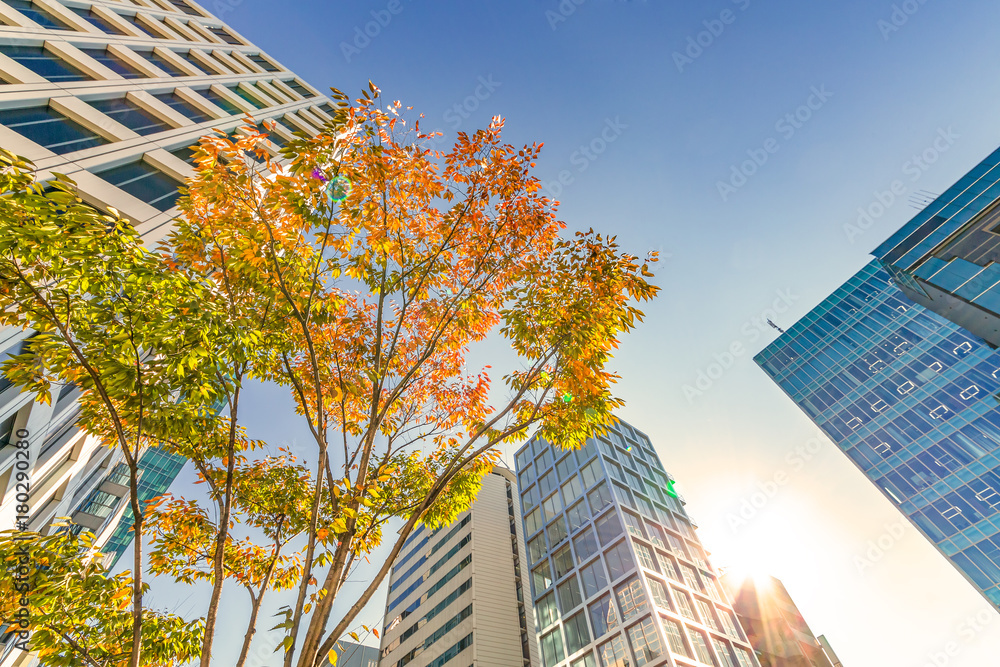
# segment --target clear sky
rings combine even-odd
[[[616,233],[624,247],[639,253],[656,248],[667,258],[657,271],[663,295],[647,309],[647,321],[627,340],[612,365],[623,377],[618,393],[629,402],[621,416],[649,434],[668,470],[672,472],[716,564],[766,571],[782,579],[815,632],[826,634],[847,667],[979,667],[996,664],[1000,648],[1000,618],[828,440],[811,447],[816,428],[750,360],[776,333],[756,326],[761,315],[777,305],[777,322],[787,328],[867,262],[869,251],[916,212],[911,199],[923,191],[939,193],[1000,144],[998,78],[1000,4],[983,0],[679,0],[478,0],[474,1],[358,0],[346,2],[245,0],[237,5],[206,6],[311,84],[357,94],[370,78],[386,94],[426,114],[427,127],[453,133],[483,127],[494,114],[507,118],[506,139],[513,143],[546,142],[537,174],[562,201],[561,216],[570,226]],[[305,442],[303,427],[270,417],[282,398],[260,387],[249,425],[254,437]],[[683,389],[735,345],[744,352],[699,396]],[[858,209],[871,207],[897,178],[907,190],[892,202],[883,194],[883,214],[858,227]],[[246,609],[238,595],[226,610],[235,649]],[[385,597],[378,596],[365,617],[378,625]],[[753,494],[780,478],[766,502]],[[156,598],[168,604],[170,587],[157,585]],[[744,507],[745,524],[732,520],[751,499],[762,507]],[[884,554],[869,549],[882,538]]]

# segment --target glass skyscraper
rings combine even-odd
[[[754,667],[758,665],[689,518],[647,436],[621,421],[604,434],[587,439],[585,447],[571,452],[534,437],[516,453],[524,528],[531,571],[531,593],[543,667],[637,667],[696,663],[721,667]]]
[[[1000,607],[1000,370],[1000,353],[954,323],[908,300],[877,261],[871,262],[758,355],[754,360],[857,466],[995,607]]]
[[[1000,345],[1000,263],[1000,156],[999,149],[988,156],[921,211],[873,252],[891,274],[904,293],[915,302],[947,318],[994,345]]]

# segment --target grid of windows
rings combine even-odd
[[[532,565],[532,587],[536,602],[538,628],[550,646],[545,665],[558,658],[560,667],[589,667],[599,665],[639,667],[661,663],[665,652],[701,661],[703,650],[709,652],[709,665],[713,665],[709,629],[720,633],[720,618],[733,625],[731,641],[743,643],[731,611],[716,588],[715,578],[689,520],[648,438],[620,421],[604,434],[589,438],[583,448],[568,454],[536,438],[516,452],[517,475],[522,484],[522,512]],[[654,606],[664,614],[649,615]],[[715,602],[699,597],[706,592]],[[657,576],[669,577],[669,586]]]
[[[874,260],[755,358],[758,363],[840,448],[994,604],[1000,606],[1000,410],[994,397],[1000,390],[1000,354],[956,325],[908,300]]]

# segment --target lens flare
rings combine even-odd
[[[343,201],[349,195],[351,188],[351,183],[346,177],[338,176],[330,180],[326,187],[327,197],[331,203]]]

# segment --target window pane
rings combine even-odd
[[[564,621],[564,630],[568,653],[572,654],[586,646],[591,640],[586,619],[586,614],[582,612]],[[579,661],[572,663],[576,666]]]
[[[157,99],[169,106],[182,115],[196,123],[203,122],[212,119],[212,117],[175,93],[164,93],[155,95]]]
[[[642,521],[639,517],[632,514],[631,512],[625,511],[624,513],[626,528],[631,535],[643,539],[647,539],[647,538]]]
[[[582,603],[582,598],[579,585],[576,576],[570,577],[557,588],[561,609],[564,614],[570,612],[577,606]]]
[[[589,611],[595,638],[601,637],[618,625],[617,614],[608,594],[601,598],[589,606]]]
[[[679,623],[665,617],[661,617],[661,622],[670,647],[671,651],[679,655],[686,657],[691,657],[681,631],[681,627]]]
[[[573,541],[577,556],[580,561],[584,561],[588,559],[598,551],[598,545],[592,529],[588,528],[578,535]]]
[[[681,581],[677,567],[673,558],[659,551],[656,551],[656,556],[662,572],[674,581]]]
[[[673,590],[675,600],[676,600],[679,612],[681,615],[690,620],[697,620],[692,605],[691,600],[687,593],[675,588]]]
[[[91,77],[50,52],[46,51],[43,47],[36,47],[0,45],[0,52],[6,55],[22,65],[51,82],[91,80]]]
[[[731,655],[729,645],[724,641],[714,637],[712,637],[713,646],[721,662],[721,667],[737,667]]]
[[[544,629],[556,622],[559,618],[559,611],[556,602],[555,593],[551,592],[540,598],[536,604],[536,609],[538,617],[539,627]]]
[[[534,595],[536,596],[540,594],[550,587],[553,583],[549,561],[547,559],[532,570],[532,584],[534,588]]]
[[[553,494],[553,495],[545,499],[542,504],[545,520],[548,521],[558,515],[562,510],[563,506],[560,498],[558,494]]]
[[[540,529],[542,525],[541,514],[540,510],[537,507],[525,516],[525,526],[526,532],[529,536],[532,535]]]
[[[16,9],[36,23],[45,28],[64,30],[74,30],[71,27],[65,24],[47,11],[29,0],[5,0],[6,4]]]
[[[701,631],[693,628],[688,628],[693,647],[698,660],[703,663],[709,665],[717,666],[708,648],[705,636]]]
[[[612,503],[610,492],[607,487],[606,483],[602,482],[587,494],[589,499],[592,513],[596,514]]]
[[[555,667],[555,665],[564,659],[564,654],[560,629],[557,628],[541,638],[541,644],[543,663],[544,667]]]
[[[597,559],[595,562],[581,569],[581,576],[584,586],[584,597],[589,598],[607,587],[607,580],[601,559]]]
[[[146,75],[137,70],[130,64],[106,49],[81,48],[82,52],[99,62],[126,79],[143,78],[148,78]]]
[[[139,106],[125,97],[120,97],[103,100],[89,101],[90,105],[130,129],[141,135],[147,135],[171,129],[170,125]]]
[[[664,609],[672,610],[672,607],[669,601],[664,584],[658,580],[650,577],[647,580],[649,584],[654,604]]]
[[[701,613],[702,621],[707,625],[718,632],[723,632],[714,614],[712,604],[706,601],[696,598],[696,604],[700,613]]]
[[[575,531],[589,520],[590,516],[585,501],[581,501],[569,508],[566,513],[568,521],[569,529],[571,533]]]
[[[529,556],[532,562],[537,562],[547,551],[544,534],[541,534],[536,537],[528,541],[527,547],[528,545]]]
[[[565,504],[570,504],[580,497],[583,491],[582,486],[577,475],[573,474],[562,486],[562,493]]]
[[[622,617],[623,620],[627,621],[648,610],[648,604],[640,582],[638,577],[634,577],[624,584],[616,587],[615,591]]]
[[[646,545],[637,542],[634,543],[635,549],[639,559],[640,564],[647,569],[658,572],[659,570],[653,557],[652,552]]]
[[[569,545],[567,544],[559,550],[554,553],[552,558],[555,575],[555,579],[559,579],[574,567],[572,555]]]
[[[581,469],[581,475],[585,488],[589,488],[604,477],[599,460],[595,459]]]
[[[98,173],[101,178],[161,211],[166,211],[173,207],[179,195],[178,189],[181,184],[152,166],[144,162],[138,161]]]
[[[565,482],[570,476],[574,474],[576,466],[572,454],[567,453],[556,465],[556,470],[559,480]]]
[[[597,533],[602,545],[607,545],[621,535],[623,531],[621,523],[617,513],[612,511],[597,519],[595,523]]]
[[[598,652],[602,667],[630,667],[630,662],[626,647],[621,635],[617,635],[607,642],[598,647]]]
[[[106,140],[47,106],[37,106],[28,108],[0,110],[0,123],[59,155],[108,143]]]
[[[568,534],[564,517],[560,516],[547,527],[547,535],[551,546],[555,546],[567,538]]]
[[[610,580],[614,581],[635,568],[634,563],[626,542],[623,541],[605,552],[605,558],[607,562]]]
[[[662,647],[651,617],[647,617],[638,624],[628,628],[628,637],[636,660],[635,667],[642,667],[653,662],[662,652]]]

